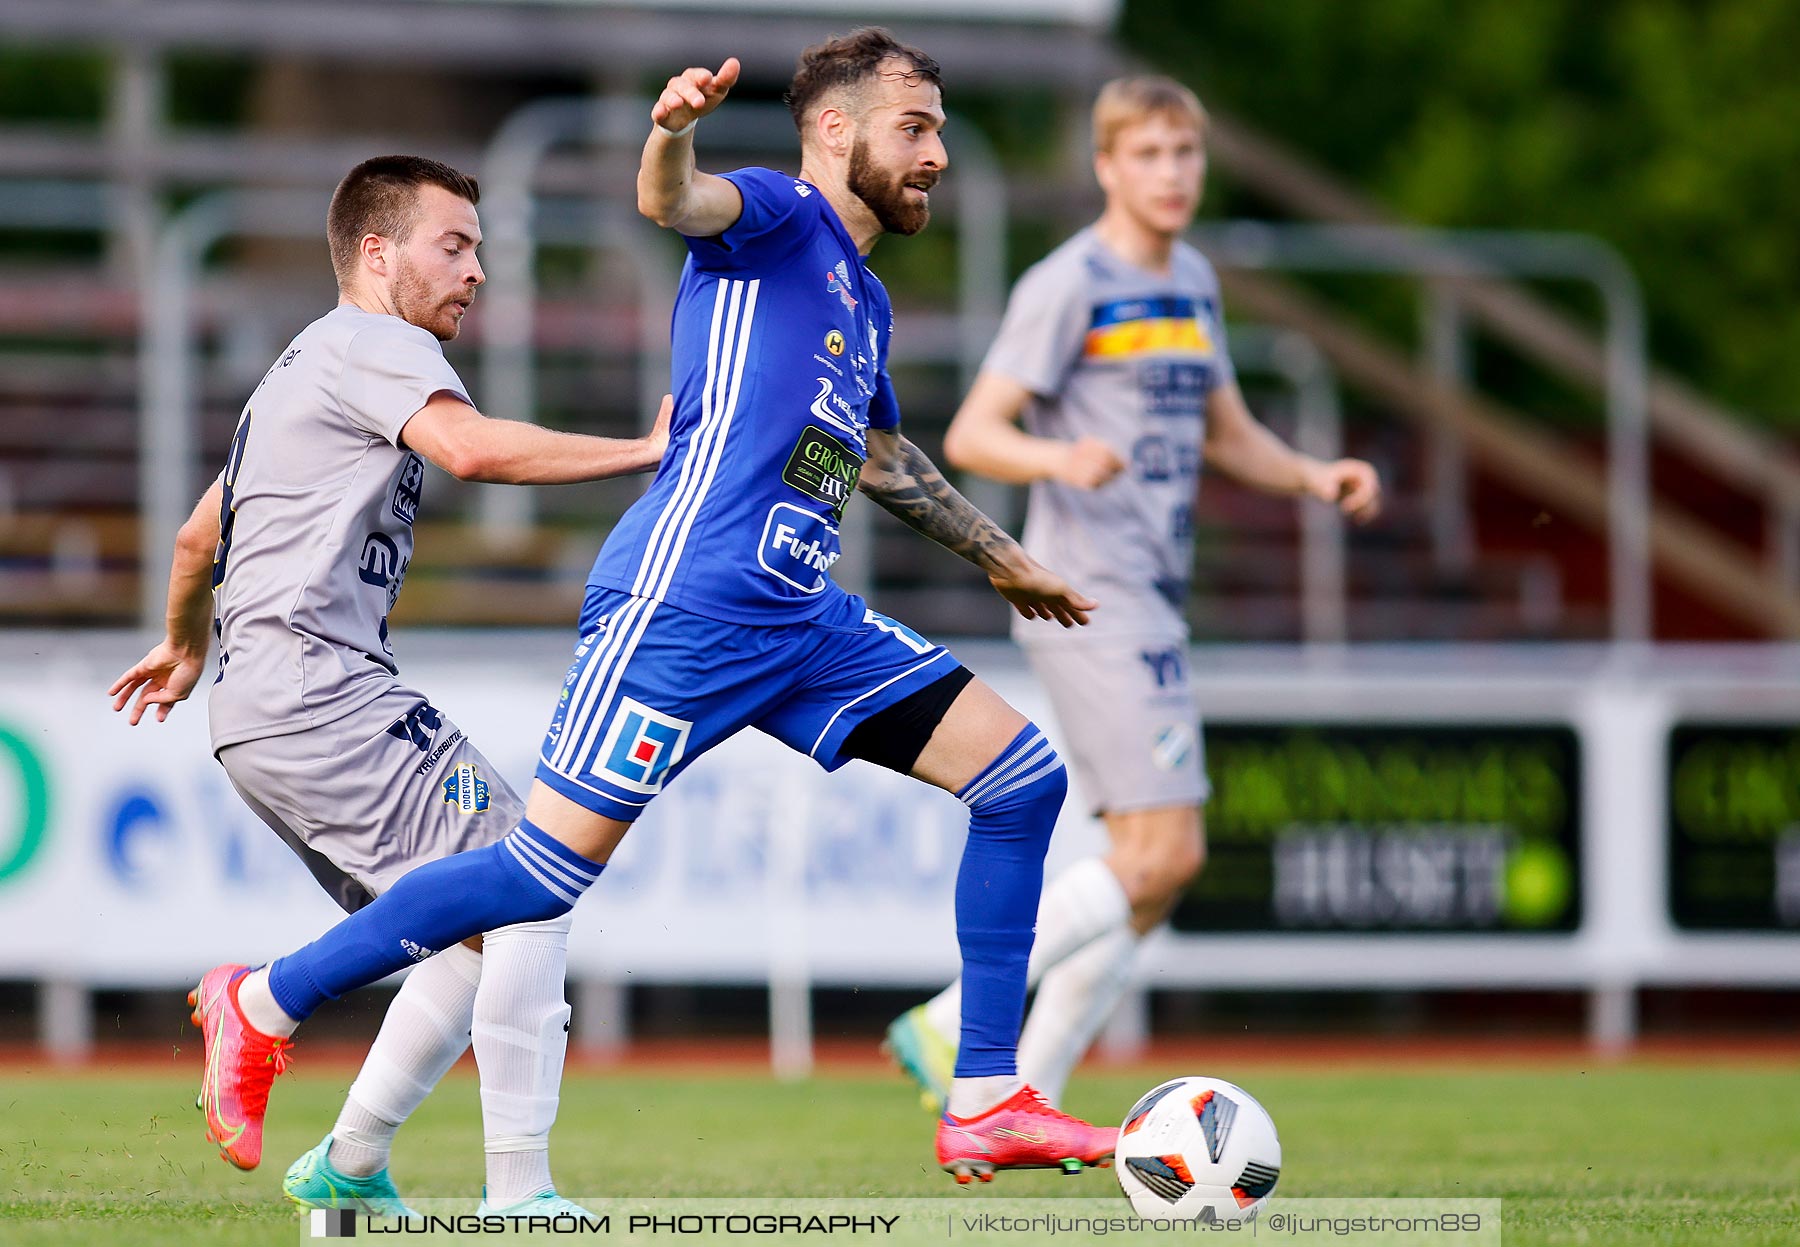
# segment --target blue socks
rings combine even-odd
[[[327,999],[334,999],[468,938],[502,926],[548,919],[567,913],[602,871],[605,865],[585,859],[526,820],[495,844],[432,861],[411,871],[377,899],[343,920],[318,940],[270,965],[269,988],[277,1004],[292,1018],[302,1021]]]
[[[963,965],[961,1037],[954,1074],[958,1078],[1016,1074],[1016,1048],[1024,1014],[1028,966],[1043,881],[1043,859],[1067,789],[1067,774],[1056,752],[1036,726],[1028,723],[1001,754],[956,795],[972,809],[969,833],[956,882],[955,911]]]

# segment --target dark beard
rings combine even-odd
[[[443,304],[432,306],[429,284],[403,261],[397,260],[395,281],[392,292],[395,310],[404,321],[426,330],[442,341],[451,341],[456,335],[455,328],[447,335],[436,327],[437,314],[442,312]]]
[[[853,145],[847,175],[848,190],[864,202],[885,232],[905,236],[916,234],[927,225],[930,215],[929,202],[910,202],[905,195],[904,175],[888,175],[876,168],[869,156],[867,146],[859,139]]]

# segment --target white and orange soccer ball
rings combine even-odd
[[[1281,1165],[1281,1147],[1272,1117],[1251,1095],[1232,1083],[1193,1075],[1165,1082],[1145,1094],[1129,1112],[1118,1137],[1115,1159],[1117,1179],[1137,1215],[1148,1220],[1196,1219],[1221,1223],[1242,1220],[1263,1204],[1276,1185]]]

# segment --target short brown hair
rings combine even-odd
[[[475,205],[480,195],[477,180],[441,162],[420,156],[391,155],[371,158],[355,166],[336,187],[328,210],[327,231],[333,269],[340,286],[347,284],[357,268],[361,239],[370,233],[403,242],[411,233],[417,214],[418,189],[434,184]]]
[[[904,76],[922,80],[943,88],[940,64],[915,47],[900,43],[885,27],[863,27],[806,49],[802,54],[785,98],[797,128],[804,135],[807,116],[823,97],[840,90],[856,90],[879,74],[881,65],[890,60],[901,60],[908,66]]]
[[[1120,131],[1150,116],[1159,115],[1195,126],[1204,141],[1207,128],[1207,113],[1194,92],[1173,78],[1159,75],[1117,78],[1105,84],[1097,96],[1092,113],[1093,142],[1096,152],[1110,151]]]

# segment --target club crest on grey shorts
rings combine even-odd
[[[235,789],[255,813],[298,854],[327,892],[346,910],[354,911],[420,864],[496,841],[510,832],[524,812],[521,800],[458,726],[420,694],[396,683],[391,690],[349,715],[314,729],[228,745],[217,754]]]

